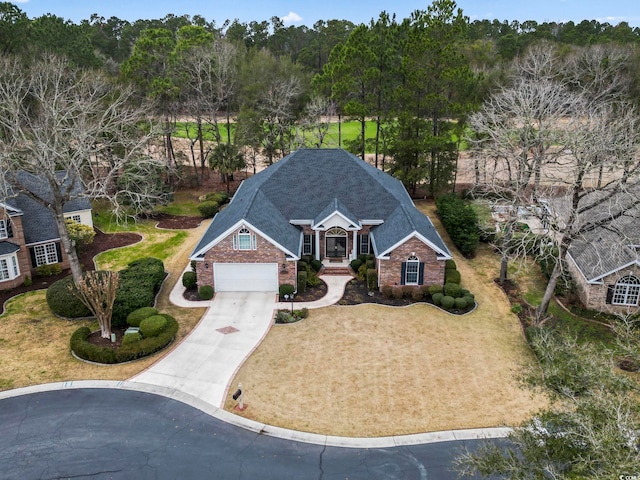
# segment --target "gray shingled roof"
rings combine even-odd
[[[6,241],[0,241],[0,255],[8,255],[15,252],[20,250],[19,246],[13,243]]]
[[[244,220],[268,235],[275,241],[296,255],[300,254],[301,230],[288,223],[292,220],[320,221],[337,210],[351,221],[376,220],[389,221],[399,228],[385,228],[379,232],[380,226],[372,228],[372,233],[381,244],[390,245],[402,240],[415,229],[449,255],[447,249],[428,218],[416,210],[412,201],[401,182],[342,149],[303,149],[295,152],[259,173],[244,181],[227,208],[218,213],[191,255],[200,255],[207,246],[218,239],[233,226]]]
[[[604,276],[639,260],[638,255],[633,245],[640,245],[640,209],[637,196],[634,192],[628,191],[620,192],[607,201],[600,200],[609,192],[595,190],[582,198],[580,205],[587,205],[589,201],[598,205],[578,218],[578,224],[589,224],[616,215],[623,210],[623,215],[605,225],[587,233],[572,242],[569,253],[582,273],[588,281],[598,281]],[[568,215],[569,198],[565,197],[557,197],[549,200],[555,215],[562,219]]]
[[[25,239],[25,243],[29,244],[53,240],[60,238],[54,215],[47,207],[24,193],[20,193],[5,200],[5,203],[23,214],[22,222]],[[49,186],[44,178],[25,172],[19,172],[18,181],[21,187],[46,202],[52,201],[52,194]],[[91,204],[88,198],[75,198],[63,205],[63,212],[68,213],[91,209]],[[72,194],[77,195],[82,189],[81,184],[75,184],[72,188]],[[59,180],[64,180],[64,172],[57,172]]]

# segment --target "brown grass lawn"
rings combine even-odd
[[[168,351],[160,352],[152,357],[124,365],[102,366],[91,365],[77,360],[72,357],[69,350],[69,340],[71,335],[78,327],[92,323],[86,320],[71,321],[58,318],[52,315],[46,304],[45,291],[36,291],[17,297],[9,301],[5,314],[0,317],[0,390],[52,382],[86,379],[115,380],[124,380],[140,372],[156,361]],[[181,281],[181,273],[186,264],[187,256],[207,226],[203,225],[195,229],[188,230],[189,234],[185,241],[179,245],[173,247],[165,263],[165,270],[170,273],[158,297],[158,306],[161,310],[174,316],[181,325],[174,346],[191,331],[204,313],[204,308],[192,309],[182,309],[169,304],[168,294],[176,281]],[[140,248],[135,245],[121,249],[122,255],[126,255],[126,248]]]
[[[510,311],[506,296],[494,285],[497,263],[488,249],[481,249],[477,258],[470,262],[455,257],[465,286],[475,294],[480,306],[473,313],[460,317],[450,315],[426,304],[401,308],[367,305],[349,307],[335,306],[313,311],[305,321],[295,324],[274,326],[260,346],[241,368],[232,384],[243,383],[249,408],[242,414],[257,421],[293,429],[333,435],[356,436],[379,436],[454,429],[515,425],[545,404],[543,399],[519,388],[515,378],[517,369],[532,358],[525,344],[517,318]],[[432,204],[423,203],[418,206],[430,215],[437,227],[442,229],[434,215]],[[229,398],[225,408],[230,409],[236,404]]]

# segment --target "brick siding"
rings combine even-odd
[[[436,253],[428,246],[416,238],[412,238],[398,247],[390,253],[389,260],[378,260],[379,283],[380,287],[387,285],[401,285],[401,275],[402,263],[406,261],[413,252],[419,258],[420,262],[424,262],[424,285],[432,285],[436,284],[441,285],[444,283],[444,260],[438,260]]]

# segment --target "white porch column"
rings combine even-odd
[[[352,260],[356,258],[357,258],[357,231],[353,231],[353,247],[350,258]]]
[[[320,260],[320,234],[319,230],[315,230],[315,258],[316,260]]]

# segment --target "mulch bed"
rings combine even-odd
[[[93,259],[96,255],[105,251],[134,244],[140,241],[143,237],[136,233],[118,233],[108,234],[96,229],[96,235],[93,242],[82,250],[79,254],[79,259],[84,271],[95,270],[95,265]],[[45,289],[53,283],[69,275],[70,271],[66,270],[59,274],[45,277],[34,277],[30,286],[22,285],[9,290],[4,290],[0,291],[0,314],[4,313],[4,306],[5,302],[14,296],[31,291]],[[158,228],[185,229],[193,228],[199,225],[202,220],[202,217],[173,216],[165,214],[162,214],[157,216],[159,223]]]
[[[87,341],[92,344],[97,346],[109,348],[113,350],[117,350],[120,346],[124,337],[124,333],[127,327],[112,327],[111,332],[116,334],[116,341],[111,343],[111,339],[103,338],[101,336],[101,331],[99,330],[94,332],[88,337]]]

